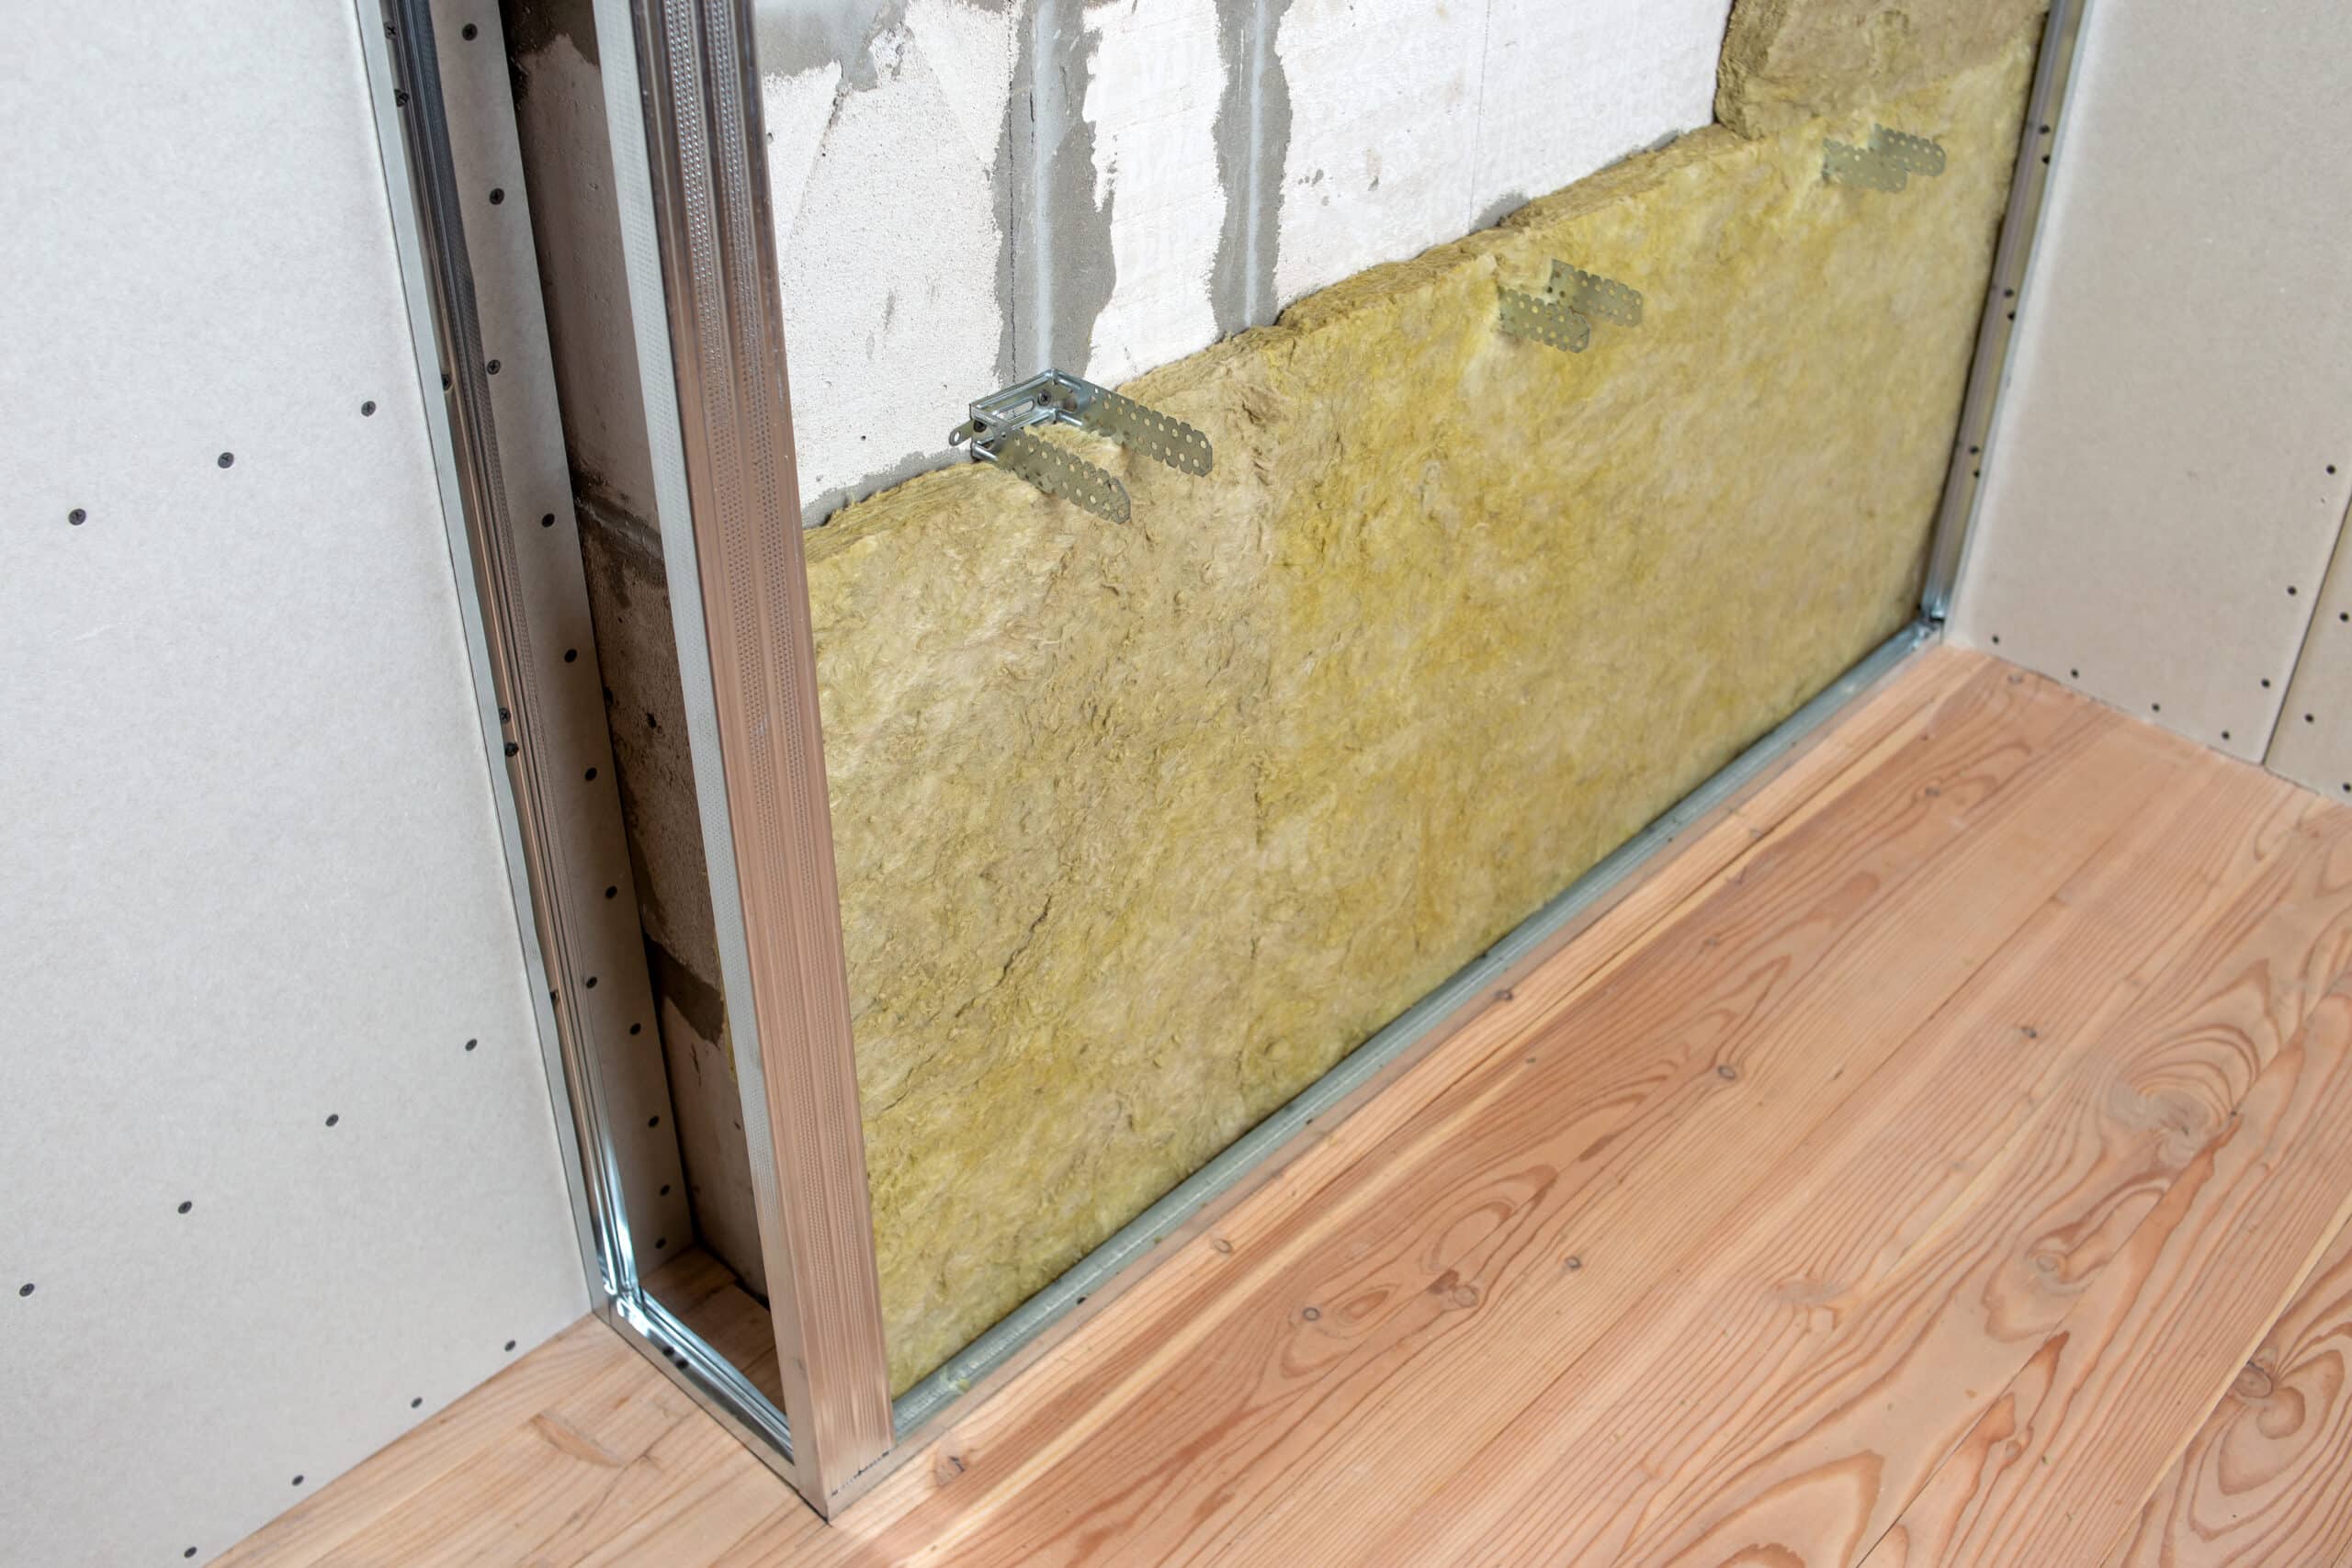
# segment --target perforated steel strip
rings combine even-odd
[[[1940,175],[1947,166],[1947,155],[1939,143],[1928,138],[1878,127],[1873,131],[1872,147],[1881,158],[1909,173],[1931,177]]]
[[[1118,441],[1140,454],[1187,473],[1204,477],[1211,471],[1214,452],[1206,435],[1198,429],[1113,391],[1104,390],[1081,411],[1080,417],[1086,426]]]
[[[1518,289],[1501,289],[1500,325],[1506,333],[1570,353],[1581,353],[1589,346],[1592,332],[1590,321],[1559,299]]]
[[[1044,492],[1079,506],[1110,521],[1125,524],[1131,517],[1130,499],[1123,483],[1110,473],[1060,450],[1023,430],[1005,435],[994,449],[997,460]]]
[[[1628,286],[1555,260],[1553,269],[1551,287],[1553,294],[1566,302],[1569,309],[1589,318],[1596,318],[1626,327],[1638,327],[1643,320],[1644,295]]]
[[[1824,177],[1831,182],[1891,193],[1905,190],[1909,177],[1905,168],[1871,150],[1831,140],[1824,144]]]

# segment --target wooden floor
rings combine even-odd
[[[1480,1563],[2331,1565],[2352,1552],[2352,814],[1990,660],[1931,650],[1735,815],[1718,821],[1577,942],[1193,1241],[829,1529],[601,1325],[582,1324],[233,1551],[236,1563],[631,1562],[669,1564]]]

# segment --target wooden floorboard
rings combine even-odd
[[[2115,1568],[2260,1568],[2271,1564],[2341,1565],[2352,1562],[2352,1225],[2346,1226],[2296,1298],[2273,1325],[2144,1505],[2130,1540],[2112,1560]]]
[[[645,1279],[646,1292],[712,1348],[772,1401],[781,1405],[783,1398],[777,1350],[771,1319],[763,1303],[750,1294],[737,1276],[715,1256],[697,1247],[691,1248]]]
[[[2265,1067],[2222,1127],[2205,1127],[2206,1139],[2041,1340],[1865,1562],[1885,1568],[1928,1562],[2093,1562],[2105,1557],[2215,1395],[2239,1370],[2284,1299],[2290,1299],[2352,1206],[2352,992],[2338,986]],[[2061,1256],[2050,1271],[2064,1277],[2075,1259]]]
[[[1837,1561],[1870,1530],[1849,1506],[1826,1506],[1853,1466],[1842,1451],[1823,1461],[1826,1495],[1801,1496],[1758,1455],[1781,1454],[1793,1472],[1807,1433],[1808,1364],[1826,1362],[1848,1380],[1829,1385],[1832,1410],[1876,1370],[1867,1359],[1848,1364],[1840,1338],[1906,1255],[1947,1252],[1957,1215],[1983,1196],[1983,1178],[2045,1106],[2068,1092],[2090,1043],[2122,1022],[2145,980],[2190,959],[2194,933],[2237,904],[2263,905],[2277,890],[2259,876],[2282,860],[2278,840],[2301,809],[2297,793],[2217,761],[2177,784],[2165,807],[2142,813],[2023,924],[1963,991],[1902,1044],[1738,1208],[1730,1212],[1564,1376],[1544,1391],[1389,1548],[1424,1553],[1528,1553],[1550,1544],[1582,1561],[1672,1559],[1703,1526],[1773,1540],[1793,1562]],[[1792,1498],[1819,1538],[1804,1543],[1770,1531],[1740,1502],[1747,1484],[1769,1505]],[[1879,1413],[1908,1430],[1917,1423],[1899,1409]]]
[[[2346,1562],[2352,1485],[2352,1258],[2343,1242],[2352,1174],[2352,815],[1995,661],[1931,649],[1740,807],[1717,818],[1576,942],[1136,1281],[829,1528],[601,1324],[582,1325],[232,1552],[237,1563],[636,1562],[697,1565],[1324,1562],[2187,1563]],[[766,1328],[756,1303],[692,1257],[664,1273],[708,1337],[756,1360]]]

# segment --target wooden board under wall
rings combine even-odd
[[[2144,1507],[2129,1543],[2114,1561],[2114,1568],[2257,1568],[2264,1564],[2341,1564],[2352,1557],[2352,1226],[2347,1226],[2245,1363]]]
[[[2065,1290],[2017,1291],[2042,1280],[2011,1256],[2018,1203],[2001,1173],[2039,1195],[2068,1171],[2052,1155],[2093,1132],[2113,1087],[2098,1043],[2135,1037],[2163,1015],[2132,1007],[2123,973],[2164,977],[2165,998],[2228,982],[2244,942],[2201,952],[2188,936],[2277,898],[2278,846],[2302,807],[2296,793],[2245,768],[2199,778],[2193,766],[2173,792],[2092,855],[2066,886],[2007,940],[1970,988],[1908,1041],[1708,1235],[1480,1457],[1510,1482],[1488,1494],[1467,1464],[1402,1539],[1430,1554],[1528,1551],[1549,1540],[1595,1561],[1663,1559],[1736,1540],[1769,1540],[1793,1562],[1845,1562],[1839,1543],[1871,1539],[1892,1522],[1906,1488],[1942,1455],[1969,1390],[1990,1385],[1961,1369],[2023,1358],[2007,1340],[2064,1308]],[[1980,1280],[2010,1281],[2010,1312],[1985,1325],[1969,1313]],[[2145,1158],[2117,1160],[2113,1180],[2147,1179]],[[2109,1186],[2083,1180],[2086,1202],[2109,1198]],[[1499,1511],[1500,1496],[1541,1499]]]

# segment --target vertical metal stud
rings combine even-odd
[[[802,542],[750,0],[634,0],[632,11],[684,468],[743,948],[743,990],[729,998],[744,1077],[744,1123],[753,1167],[795,1486],[829,1516],[892,1443],[891,1408],[851,1033]]]

